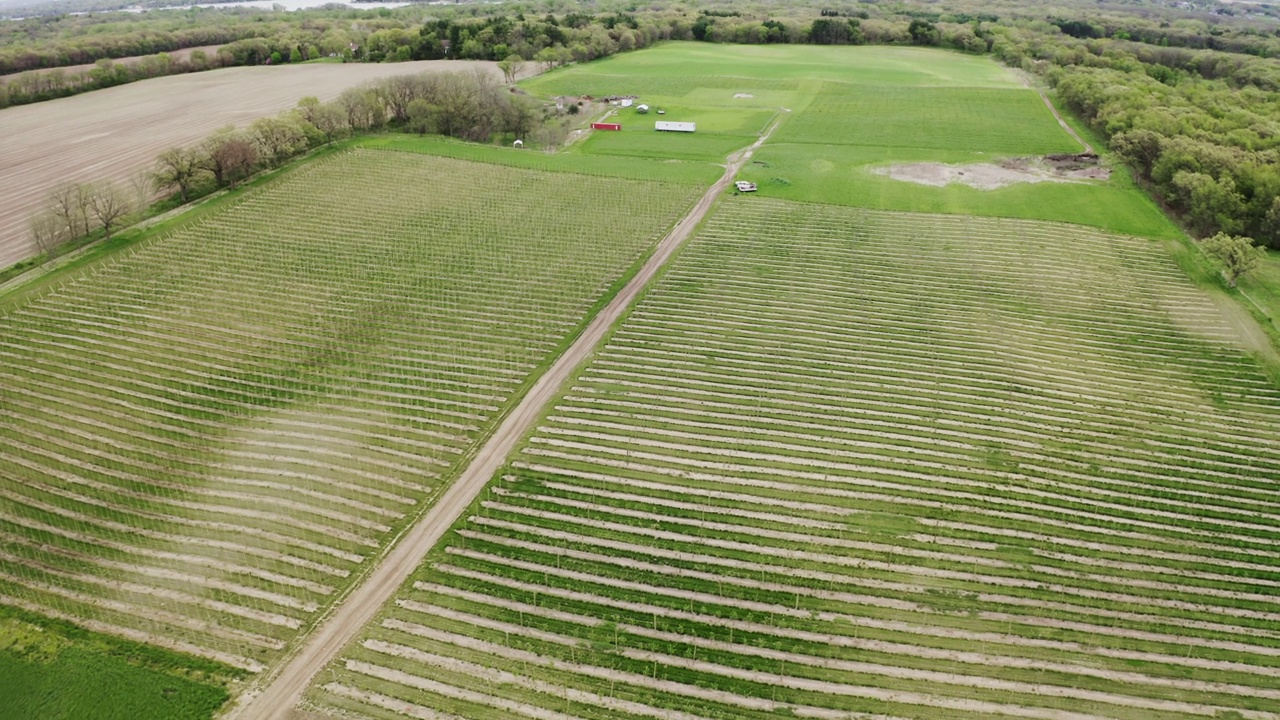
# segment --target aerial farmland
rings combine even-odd
[[[1087,131],[1027,77],[988,58],[925,48],[714,45],[672,42],[522,79],[518,92],[554,103],[583,98],[582,129],[557,153],[399,133],[352,138],[164,223],[124,245],[0,295],[0,603],[30,628],[44,618],[195,661],[184,677],[226,680],[226,718],[620,719],[1152,720],[1280,718],[1280,436],[1280,358],[1268,329],[1208,273],[1181,230]],[[685,123],[693,132],[658,132],[659,123]]]

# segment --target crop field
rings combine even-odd
[[[59,182],[87,182],[108,179],[122,181],[138,170],[149,170],[160,152],[170,147],[197,143],[216,130],[227,125],[243,126],[258,118],[270,116],[295,106],[306,95],[330,101],[346,89],[378,78],[431,71],[464,71],[480,67],[500,77],[494,63],[477,61],[423,61],[396,64],[328,63],[230,68],[151,79],[61,99],[0,110],[0,155],[5,161],[0,166],[0,269],[38,253],[29,236],[28,220],[42,205]]]
[[[1216,303],[1187,279],[1158,243],[1056,223],[859,210],[747,197],[727,199],[567,390],[445,543],[360,638],[317,678],[308,705],[318,711],[374,718],[778,718],[1145,720],[1280,717],[1280,504],[1278,497],[1280,393]]]
[[[250,670],[260,670],[353,581],[398,531],[430,504],[512,401],[703,190],[699,185],[545,172],[410,153],[355,149],[308,164],[171,233],[78,272],[45,292],[0,310],[0,603],[78,622],[86,628],[182,651]]]

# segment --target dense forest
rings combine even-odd
[[[330,60],[376,62],[453,58],[536,62],[548,66],[591,60],[669,39],[722,43],[911,44],[943,47],[966,53],[989,53],[1005,63],[1041,77],[1058,98],[1099,133],[1151,191],[1197,235],[1242,234],[1280,249],[1280,43],[1280,12],[1274,6],[1209,1],[1107,3],[1067,1],[1048,6],[1027,2],[949,3],[946,10],[927,2],[799,2],[783,8],[767,4],[656,2],[639,11],[635,2],[579,3],[568,13],[562,0],[543,0],[502,5],[467,4],[364,10],[335,6],[287,13],[234,8],[40,15],[0,24],[0,107],[45,99],[152,76],[218,67]],[[217,44],[220,49],[177,61],[168,51]],[[91,63],[92,69],[58,71],[47,68]],[[111,58],[150,56],[124,64]]]

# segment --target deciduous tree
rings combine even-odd
[[[66,228],[63,219],[50,210],[43,210],[30,219],[30,230],[32,238],[37,248],[46,256],[51,254],[54,249],[66,239]]]
[[[87,188],[82,184],[69,182],[65,182],[58,185],[50,194],[48,207],[53,214],[61,219],[66,229],[68,238],[74,238],[86,234],[88,229],[89,202]]]
[[[522,56],[513,53],[498,63],[499,69],[503,72],[506,83],[510,84],[514,83],[519,74],[523,69],[525,62]]]
[[[1253,239],[1246,237],[1229,235],[1225,233],[1219,233],[1201,242],[1203,249],[1210,255],[1222,262],[1224,266],[1224,273],[1230,285],[1234,287],[1239,278],[1246,275],[1258,266],[1265,256],[1266,250],[1255,245]]]
[[[207,164],[199,152],[190,148],[176,147],[163,151],[157,159],[154,178],[160,187],[168,189],[173,188],[177,190],[183,203],[188,201],[190,188],[207,169]]]
[[[242,134],[231,131],[223,131],[206,140],[203,166],[214,175],[216,183],[220,186],[228,186],[234,188],[238,182],[250,175],[258,161],[257,149],[252,140]]]
[[[129,201],[125,193],[115,184],[108,181],[93,184],[89,189],[89,205],[99,225],[103,228],[106,240],[110,241],[112,230],[124,216],[128,214],[131,209]]]
[[[291,157],[307,147],[306,136],[299,124],[293,117],[268,117],[254,121],[250,126],[249,131],[258,149],[258,156],[270,166],[278,166]]]

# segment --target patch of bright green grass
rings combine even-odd
[[[525,81],[521,85],[536,95],[587,94],[598,96],[631,94],[682,95],[695,88],[719,88],[748,93],[752,89],[795,90],[812,80],[919,86],[1022,87],[1019,81],[1010,71],[983,57],[931,49],[869,46],[853,47],[716,45],[690,42],[668,42],[641,52],[621,54],[596,62],[559,69]]]
[[[766,109],[748,107],[730,108],[704,106],[692,103],[685,105],[654,105],[649,113],[640,113],[634,108],[621,108],[609,116],[604,122],[616,122],[622,125],[624,133],[639,131],[653,134],[656,121],[696,122],[698,134],[729,135],[752,139],[765,128],[772,117],[778,113],[777,107]],[[655,114],[658,107],[666,111],[664,115]]]
[[[1249,275],[1239,280],[1239,288],[1261,307],[1270,318],[1273,326],[1280,328],[1280,251],[1269,251],[1262,264]]]
[[[835,83],[826,83],[809,106],[786,121],[773,140],[779,142],[857,145],[920,148],[1018,154],[1077,153],[1081,148],[1057,123],[1034,90],[961,87],[904,87]]]
[[[935,187],[896,180],[873,172],[874,168],[904,162],[978,163],[996,160],[997,156],[969,152],[941,151],[932,149],[841,146],[770,143],[761,148],[739,177],[758,183],[760,195],[802,201],[880,209],[1053,220],[1099,227],[1125,234],[1157,238],[1177,238],[1180,233],[1121,168],[1106,182],[1016,184],[993,190],[980,190],[957,184]]]
[[[354,146],[368,148],[411,152],[505,166],[554,172],[565,172],[597,176],[709,185],[719,178],[724,170],[711,163],[696,161],[703,158],[690,155],[686,158],[657,160],[645,159],[643,152],[637,157],[621,157],[603,161],[597,157],[573,153],[547,153],[529,149],[518,149],[468,143],[438,136],[422,136],[403,134],[388,134],[359,140]],[[750,143],[734,138],[734,149]]]
[[[620,108],[605,120],[621,124],[622,131],[595,131],[575,150],[589,154],[721,162],[731,153],[750,144],[776,114],[776,110],[745,108],[737,109],[654,104],[648,113],[640,113],[634,108]],[[656,131],[655,124],[660,121],[696,122],[697,130],[692,134]],[[657,108],[665,109],[665,115],[656,115]]]
[[[210,718],[230,697],[223,683],[238,672],[214,663],[91,633],[69,624],[43,619],[6,607],[0,607],[0,716],[8,720],[80,720],[91,717],[95,720],[181,720]]]
[[[690,134],[683,133],[657,132],[652,127],[648,129],[631,132],[595,132],[580,148],[585,154],[656,158],[678,158],[688,160],[723,161],[726,156],[743,147],[750,144],[751,140],[735,136],[698,133]]]
[[[770,118],[783,107],[795,113],[789,124],[796,128],[791,136],[795,142],[855,142],[863,144],[981,147],[995,142],[990,149],[1020,152],[1025,148],[1066,151],[1074,148],[1032,91],[1021,88],[1011,73],[986,59],[921,48],[872,48],[713,46],[697,43],[667,43],[651,49],[557,70],[523,82],[525,89],[539,96],[638,96],[638,102],[667,113],[640,115],[633,109],[620,109],[608,119],[624,124],[623,136],[594,137],[580,147],[581,153],[720,161],[738,147],[714,135],[752,136],[762,131]],[[661,120],[697,122],[696,139],[661,139],[628,133],[634,128],[652,132],[652,121]],[[958,101],[972,121],[950,126],[951,111]],[[988,118],[996,114],[1007,119],[1004,124],[991,125]],[[880,131],[874,138],[868,129]]]

